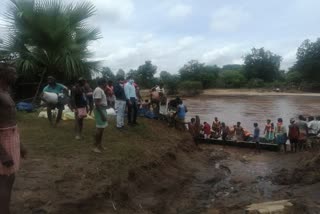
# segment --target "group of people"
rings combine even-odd
[[[129,126],[138,125],[137,121],[138,103],[140,102],[141,98],[138,85],[134,83],[134,79],[128,78],[125,82],[125,79],[120,77],[114,85],[112,81],[107,81],[106,79],[102,78],[97,81],[97,86],[93,91],[84,78],[80,78],[72,88],[71,93],[71,98],[68,102],[64,99],[64,95],[68,89],[67,87],[61,84],[57,83],[54,77],[50,76],[48,78],[48,85],[43,90],[42,100],[46,103],[49,123],[55,126],[58,124],[61,119],[62,113],[66,104],[68,104],[75,115],[75,138],[80,141],[82,137],[83,122],[85,117],[93,112],[95,120],[96,126],[95,142],[93,151],[100,154],[104,148],[102,145],[103,130],[107,127],[107,108],[115,108],[116,114],[116,128],[121,131],[125,130],[125,126],[124,122],[126,109],[127,111],[127,120]],[[58,97],[57,102],[53,103],[48,102],[45,98],[45,93],[55,93]],[[52,110],[58,108],[58,113],[54,125],[52,119]]]
[[[270,119],[267,120],[262,133],[257,122],[253,124],[253,129],[252,134],[246,129],[241,126],[241,122],[237,122],[237,124],[231,127],[227,126],[224,122],[220,122],[216,116],[211,126],[206,122],[200,125],[200,120],[198,117],[192,118],[188,125],[189,132],[195,137],[201,137],[205,139],[213,138],[216,139],[220,138],[224,141],[230,140],[239,141],[249,141],[256,142],[258,151],[260,151],[260,142],[274,143],[282,147],[285,152],[287,151],[286,143],[288,139],[291,145],[291,151],[294,152],[305,149],[307,146],[307,141],[308,137],[313,136],[317,136],[320,132],[320,118],[309,117],[307,123],[307,119],[300,115],[297,120],[293,119],[294,118],[290,119],[290,124],[288,127],[288,132],[286,127],[283,123],[283,118],[278,118],[276,124],[272,123]]]

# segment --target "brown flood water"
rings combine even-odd
[[[220,121],[225,122],[229,127],[240,121],[243,127],[251,130],[254,122],[257,122],[262,129],[267,119],[271,119],[273,123],[276,122],[277,118],[281,117],[288,126],[290,118],[297,118],[299,114],[316,116],[320,115],[320,97],[314,96],[245,96],[241,95],[231,96],[207,96],[203,95],[198,97],[186,98],[184,102],[188,108],[187,121],[189,121],[191,117],[195,117],[195,115],[199,115],[201,122],[207,121],[211,125],[215,117],[218,117]]]

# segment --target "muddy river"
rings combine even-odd
[[[258,122],[260,126],[265,123],[266,120],[270,118],[274,123],[280,116],[288,126],[290,118],[294,117],[296,118],[299,114],[316,116],[320,114],[320,97],[314,96],[246,96],[239,95],[235,96],[200,96],[196,98],[189,98],[184,101],[189,110],[187,118],[188,120],[196,115],[199,115],[202,122],[206,121],[211,124],[214,118],[217,117],[228,125],[230,126],[234,124],[239,120],[245,128],[251,128],[254,122]]]

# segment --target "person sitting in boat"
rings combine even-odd
[[[241,127],[241,122],[237,122],[237,124],[235,128],[235,135],[236,141],[242,141],[244,136],[244,130],[242,126]]]
[[[228,136],[230,131],[229,127],[227,126],[226,125],[223,121],[221,124],[220,134],[221,132],[222,140],[224,141],[228,140]]]
[[[211,136],[211,129],[210,125],[206,122],[203,123],[204,138],[205,139],[209,139]]]
[[[231,140],[236,140],[235,132],[236,128],[236,125],[233,125],[230,129],[229,127],[229,131],[228,138]]]
[[[249,130],[245,129],[243,129],[243,140],[245,141],[249,141],[250,139],[251,134]]]
[[[212,123],[212,131],[216,133],[220,133],[221,125],[221,124],[217,117],[215,117],[213,122]]]

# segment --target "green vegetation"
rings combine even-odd
[[[11,0],[11,6],[7,12],[7,25],[10,30],[8,36],[0,47],[2,58],[10,59],[10,62],[6,61],[15,65],[21,78],[39,81],[39,87],[44,78],[49,75],[53,75],[57,78],[66,81],[64,82],[76,80],[80,75],[91,79],[91,71],[96,69],[97,63],[89,60],[92,54],[87,48],[90,42],[100,38],[100,33],[98,29],[87,25],[87,19],[94,15],[95,11],[94,5],[88,2],[71,3],[66,4],[61,1],[41,0],[30,1],[18,0]]]
[[[192,96],[200,94],[200,93],[202,90],[203,89],[202,84],[200,81],[182,81],[178,86],[180,94],[186,96]]]

